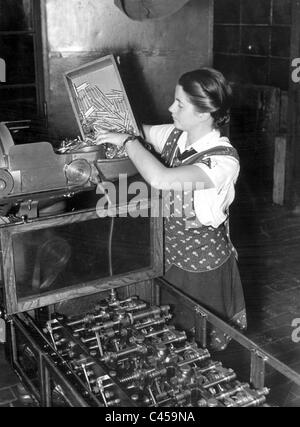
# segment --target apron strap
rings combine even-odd
[[[202,162],[206,164],[210,167],[210,161],[209,157],[214,156],[229,156],[235,158],[238,162],[240,159],[237,150],[233,147],[222,146],[218,146],[200,153],[199,153],[192,149],[183,153],[177,157],[181,157],[184,165],[190,165],[195,163]]]
[[[173,167],[174,160],[176,155],[177,150],[178,152],[178,148],[177,144],[179,139],[183,132],[175,128],[174,128],[171,133],[166,142],[163,150],[161,154],[161,156],[169,167]]]

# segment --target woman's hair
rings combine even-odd
[[[178,83],[183,89],[189,97],[191,102],[199,112],[209,112],[214,120],[214,126],[219,128],[229,123],[230,117],[230,111],[232,95],[232,90],[229,84],[221,72],[210,68],[204,68],[189,72],[181,76]]]

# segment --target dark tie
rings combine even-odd
[[[177,156],[178,160],[183,161],[188,158],[196,154],[197,153],[193,148],[188,150],[187,150],[182,153],[178,152]]]
[[[197,150],[196,152],[193,148],[185,151],[181,154],[178,149],[178,152],[176,158],[178,161],[182,162],[187,159],[197,154]],[[207,159],[199,159],[198,163],[202,163],[206,164],[211,170],[211,159],[209,158],[205,158]]]

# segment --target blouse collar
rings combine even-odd
[[[191,145],[186,149],[186,145],[187,135],[186,131],[184,134],[184,139],[183,137],[179,139],[178,144],[179,149],[181,153],[188,150],[193,149],[199,153],[208,149],[212,148],[218,144],[220,137],[220,131],[215,129],[209,133],[204,136]]]

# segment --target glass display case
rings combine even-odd
[[[2,280],[5,291],[6,309],[8,314],[31,310],[81,296],[91,294],[123,284],[144,280],[161,275],[163,271],[162,240],[162,223],[148,200],[142,200],[138,210],[128,211],[127,206],[119,207],[115,216],[101,217],[101,211],[96,209],[68,213],[16,224],[9,224],[0,228],[3,272]]]

